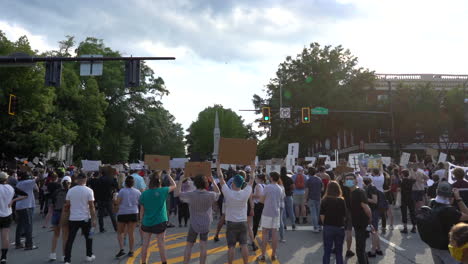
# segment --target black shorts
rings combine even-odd
[[[118,215],[117,217],[117,221],[123,223],[138,222],[138,214],[126,214],[124,215]]]
[[[142,225],[141,227],[142,231],[147,232],[145,233],[159,234],[164,233],[167,228],[167,222],[163,222],[152,226],[146,226]]]
[[[200,235],[200,241],[207,241],[208,237],[208,232],[204,233],[197,233],[190,225],[187,237],[187,242],[194,243],[195,243],[198,235]]]
[[[9,228],[11,226],[12,220],[12,215],[4,217],[0,217],[0,229]]]
[[[235,246],[238,241],[240,245],[246,245],[247,243],[247,231],[248,229],[247,222],[233,222],[227,221],[227,226],[226,233],[227,243],[229,248],[235,247]]]

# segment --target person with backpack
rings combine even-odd
[[[431,202],[431,207],[424,206],[416,213],[417,224],[420,236],[423,242],[430,246],[432,257],[435,264],[454,264],[459,262],[452,257],[449,251],[449,234],[451,227],[460,222],[468,221],[468,209],[460,196],[458,189],[452,189],[452,186],[447,182],[440,182],[438,186],[436,199]],[[459,210],[451,204],[455,203],[458,206]]]
[[[297,174],[295,174],[292,178],[295,188],[293,192],[293,199],[294,203],[296,220],[296,224],[300,224],[301,217],[303,220],[303,224],[307,224],[306,209],[306,205],[305,207],[306,202],[305,193],[305,182],[307,181],[307,177],[304,173],[304,169],[298,165],[297,170]]]
[[[54,233],[52,238],[51,251],[49,258],[50,261],[55,261],[57,258],[56,252],[57,244],[61,231],[62,233],[62,246],[63,256],[62,260],[64,260],[65,254],[65,248],[68,236],[68,226],[66,221],[62,221],[62,211],[64,207],[67,193],[70,187],[71,182],[71,178],[68,176],[64,176],[61,181],[61,187],[53,192],[51,195],[51,203],[53,211],[52,216],[52,223]]]
[[[371,233],[372,242],[372,246],[371,251],[368,252],[368,257],[373,259],[377,255],[384,255],[380,248],[380,241],[378,232],[378,228],[379,220],[380,216],[379,203],[381,199],[379,194],[379,190],[373,185],[373,178],[367,176],[364,180],[365,188],[367,195],[369,206],[372,212],[372,220],[371,222],[374,230]]]

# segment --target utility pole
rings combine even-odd
[[[396,152],[396,148],[395,129],[394,115],[393,108],[392,90],[392,86],[391,81],[388,81],[388,89],[389,87],[388,93],[390,108],[391,126],[392,144],[392,150],[393,158],[397,158]]]

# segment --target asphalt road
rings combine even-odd
[[[397,230],[401,227],[399,210],[394,210],[396,227],[394,231],[388,230],[386,234],[381,236],[381,245],[385,255],[370,259],[370,263],[390,263],[407,264],[416,263],[433,264],[429,248],[420,239],[418,234],[411,234],[403,235]],[[286,243],[280,243],[277,255],[279,260],[273,263],[286,263],[290,264],[305,263],[321,263],[323,253],[321,233],[313,233],[309,225],[300,225],[296,231],[287,230],[285,234]],[[8,255],[8,263],[34,264],[43,263],[50,263],[48,259],[52,234],[48,229],[41,228],[43,222],[39,214],[34,215],[34,243],[40,247],[32,251],[16,250],[12,244]],[[134,258],[123,258],[118,260],[113,257],[118,251],[118,245],[115,232],[109,231],[105,233],[97,233],[94,237],[94,253],[96,257],[95,263],[112,263],[127,264],[140,263],[140,236],[136,234],[137,247]],[[187,228],[177,228],[168,228],[166,241],[168,257],[168,263],[182,263]],[[207,263],[222,264],[227,262],[227,252],[226,241],[222,234],[220,242],[214,243],[212,232],[210,234],[208,245],[209,254]],[[85,263],[85,244],[83,236],[77,236],[74,244],[72,256],[72,263]],[[160,263],[159,254],[154,240],[149,250],[151,251],[148,263]],[[197,243],[192,250],[192,263],[198,263],[199,249]],[[242,263],[240,251],[236,250],[236,263]],[[14,241],[15,225],[11,229],[10,241]],[[256,255],[251,251],[250,263],[255,263]],[[61,260],[61,244],[59,242],[57,258]],[[108,230],[112,230],[108,217],[105,224]],[[357,258],[347,259],[347,263],[357,263]],[[366,245],[370,248],[369,238]],[[174,224],[177,219],[171,219]],[[268,259],[266,263],[272,263]],[[260,250],[256,253],[260,254]]]

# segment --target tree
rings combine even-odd
[[[302,124],[301,119],[301,108],[322,106],[334,110],[367,110],[368,106],[366,102],[366,88],[372,87],[372,83],[374,79],[374,73],[366,69],[357,67],[357,58],[340,46],[335,47],[327,46],[322,47],[317,43],[312,43],[293,59],[289,56],[280,64],[275,78],[270,80],[266,87],[266,96],[253,95],[253,104],[257,110],[266,105],[273,109],[271,123],[266,126],[268,136],[260,146],[265,156],[260,158],[282,157],[286,156],[287,148],[280,150],[277,146],[284,146],[289,142],[301,142],[301,156],[308,155],[315,141],[323,141],[344,128],[355,129],[359,127],[354,123],[361,118],[356,116],[332,114],[320,117],[313,116],[310,124]],[[292,107],[292,114],[291,119],[279,119],[280,96],[282,96],[283,107]]]
[[[244,123],[243,119],[230,109],[226,109],[221,105],[215,105],[212,107],[208,107],[199,113],[197,120],[191,124],[189,128],[187,129],[188,135],[186,136],[188,153],[190,155],[197,153],[202,158],[206,159],[210,158],[214,147],[214,132],[216,111],[218,113],[221,136],[228,138],[251,138],[255,136]]]

